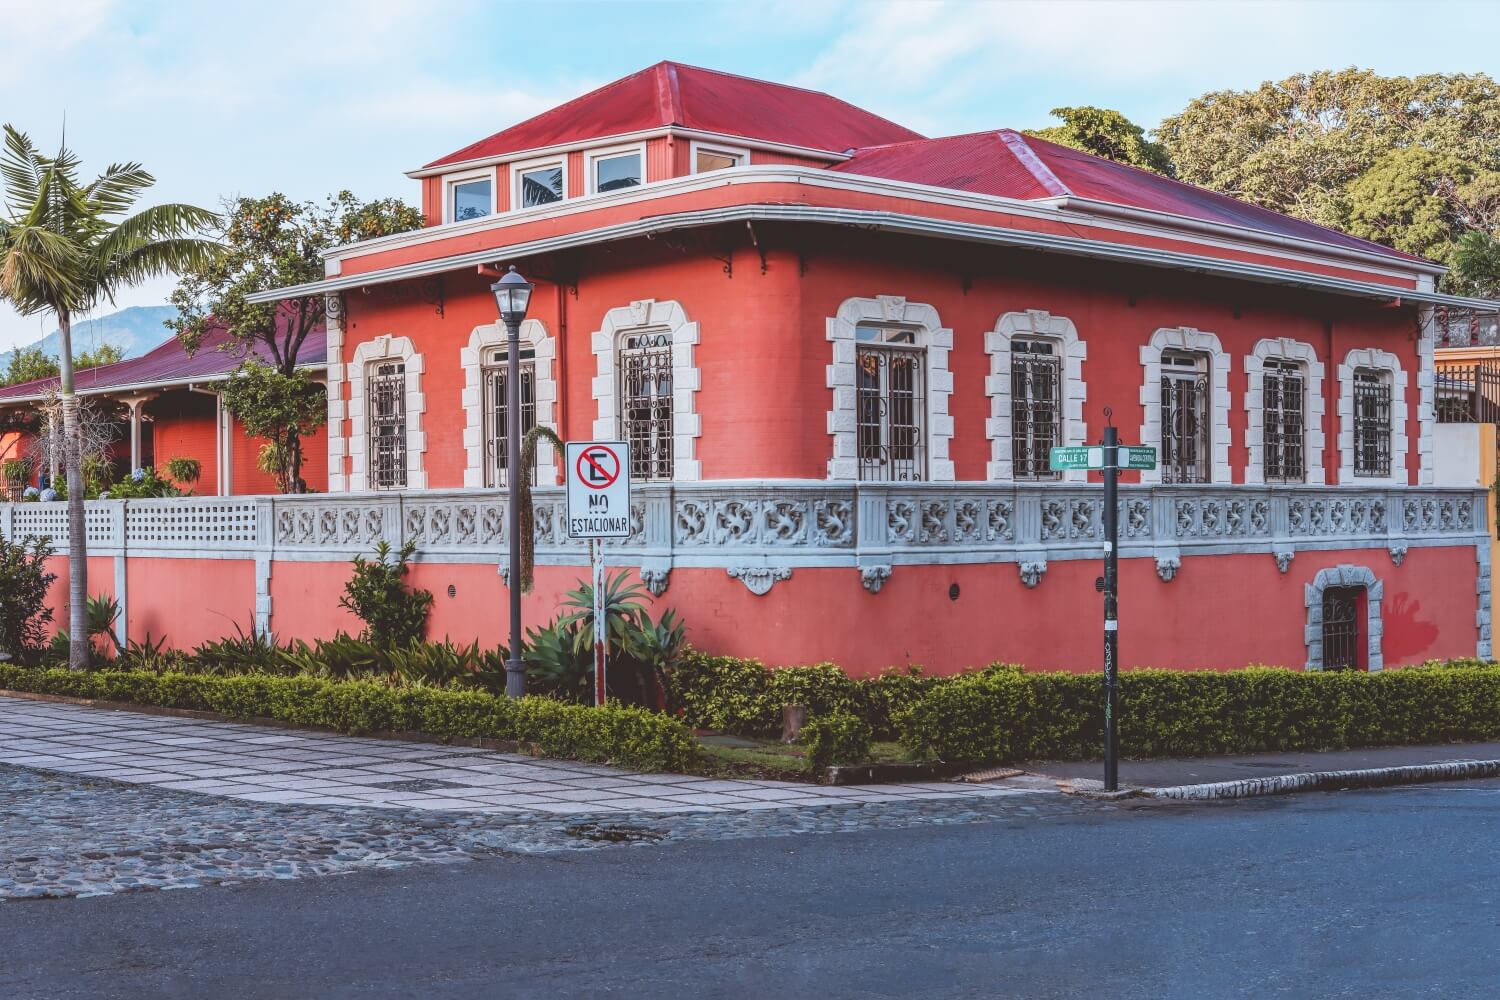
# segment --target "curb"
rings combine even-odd
[[[1220,782],[1140,789],[1142,794],[1159,799],[1202,800],[1234,799],[1302,792],[1378,787],[1481,778],[1500,777],[1500,760],[1468,760],[1370,769],[1313,772]]]

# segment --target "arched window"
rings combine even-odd
[[[491,487],[507,486],[510,463],[508,452],[509,402],[508,384],[509,377],[508,348],[490,349],[485,357],[482,370],[485,464],[485,485]],[[537,424],[536,349],[522,347],[519,352],[520,370],[520,432],[523,436]],[[534,483],[537,469],[534,457],[532,473]]]
[[[1247,387],[1244,399],[1248,419],[1246,483],[1288,483],[1323,482],[1323,462],[1324,443],[1323,420],[1325,409],[1323,394],[1324,367],[1311,345],[1288,338],[1262,339],[1244,359]]]
[[[700,334],[698,324],[689,321],[681,305],[675,301],[646,299],[609,310],[591,340],[598,370],[592,389],[598,407],[593,432],[596,439],[619,439],[631,442],[632,478],[638,481],[698,481],[702,470],[694,452],[701,429],[694,402],[702,380],[693,358]]]
[[[1144,413],[1140,442],[1159,446],[1159,469],[1142,472],[1142,482],[1185,483],[1226,483],[1230,481],[1229,454],[1230,445],[1228,376],[1229,360],[1215,334],[1187,327],[1157,329],[1140,353],[1144,376],[1141,397]]]
[[[986,477],[993,480],[1047,481],[1063,479],[1086,481],[1086,471],[1055,473],[1050,468],[1051,447],[1084,444],[1087,433],[1082,409],[1087,395],[1081,368],[1087,355],[1086,344],[1080,340],[1072,322],[1041,309],[1007,312],[985,336],[985,348],[991,359],[986,389],[991,399],[991,415],[985,426],[992,444]]]
[[[827,339],[833,343],[832,362],[826,369],[828,387],[833,391],[827,426],[833,443],[829,478],[883,481],[954,481],[954,467],[948,451],[955,427],[947,405],[953,388],[947,360],[953,343],[951,330],[942,327],[935,308],[896,296],[846,299],[827,323]]]
[[[1348,564],[1321,569],[1305,588],[1306,622],[1304,632],[1308,670],[1334,669],[1380,671],[1383,666],[1383,623],[1382,618],[1383,584],[1369,567]]]
[[[422,489],[427,487],[423,461],[426,440],[422,425],[425,400],[420,388],[424,356],[415,352],[410,338],[383,335],[356,346],[347,370],[350,389],[348,403],[349,424],[350,489]]]
[[[674,469],[673,368],[671,337],[666,331],[625,333],[621,335],[618,351],[619,402],[617,436],[631,445],[631,477],[635,482],[672,481]]]
[[[1338,367],[1339,391],[1338,410],[1339,414],[1340,482],[1349,485],[1375,483],[1404,484],[1408,481],[1407,466],[1408,437],[1406,430],[1408,411],[1406,396],[1408,377],[1395,354],[1377,349],[1353,349]]]

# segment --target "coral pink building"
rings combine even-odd
[[[1235,667],[1250,663],[1367,668],[1490,652],[1488,500],[1472,474],[1447,474],[1434,415],[1432,309],[1494,307],[1437,293],[1438,264],[1009,130],[931,139],[824,94],[663,62],[416,169],[427,228],[332,250],[323,282],[261,294],[261,301],[327,295],[327,495],[119,504],[94,546],[129,599],[129,629],[188,644],[254,621],[287,637],[321,635],[355,624],[335,607],[351,558],[381,540],[418,542],[415,582],[437,594],[432,633],[498,644],[505,633],[504,335],[488,285],[509,264],[537,285],[523,333],[523,423],[544,423],[566,438],[632,441],[635,533],[608,554],[684,617],[697,647],[784,663],[833,660],[860,674],[910,662],[945,671],[1002,659],[1040,668],[1096,669],[1100,645],[1101,488],[1095,475],[1048,471],[1049,447],[1098,441],[1109,411],[1125,442],[1156,446],[1161,468],[1127,475],[1121,491],[1122,660],[1128,665]],[[584,576],[585,547],[562,534],[560,487],[538,491],[538,588],[525,602],[531,623],[552,617],[559,593]],[[8,535],[33,527],[24,504],[3,515]],[[557,458],[543,449],[538,480],[561,483]]]

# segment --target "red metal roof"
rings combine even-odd
[[[513,126],[428,164],[427,168],[672,125],[698,130],[840,153],[853,148],[920,138],[920,134],[826,94],[677,63],[663,61]]]
[[[852,158],[830,169],[1025,200],[1070,196],[1254,230],[1273,235],[1316,242],[1410,261],[1423,259],[1345,233],[1250,204],[1222,194],[1010,130],[1004,130],[898,143],[857,150]]]
[[[210,380],[220,378],[235,370],[245,358],[236,352],[221,350],[232,341],[226,330],[221,328],[207,332],[198,351],[190,358],[176,337],[172,337],[143,356],[75,372],[76,392],[92,394],[119,388],[150,388],[156,385],[178,384],[196,379]],[[320,327],[309,334],[299,351],[298,366],[325,366],[327,353],[325,330]],[[42,395],[56,388],[59,380],[53,377],[0,388],[0,404],[10,399],[24,400]],[[271,363],[271,357],[264,344],[257,343],[254,354],[264,362]]]

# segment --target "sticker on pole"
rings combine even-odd
[[[630,463],[629,444],[625,442],[568,442],[566,446],[567,478],[567,534],[573,538],[625,538],[631,534],[629,505],[630,485]]]

